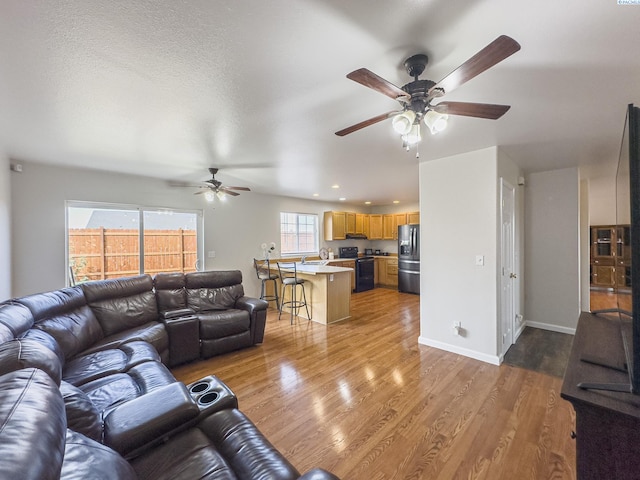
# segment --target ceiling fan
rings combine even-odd
[[[503,35],[492,42],[437,83],[430,80],[420,80],[419,76],[423,73],[429,58],[423,54],[414,55],[405,60],[404,65],[408,73],[415,79],[400,88],[365,68],[361,68],[348,74],[347,78],[399,101],[402,108],[379,115],[335,132],[339,136],[344,136],[391,117],[394,130],[402,135],[403,145],[407,150],[421,140],[420,124],[422,120],[432,133],[444,130],[449,115],[457,115],[496,120],[506,113],[511,106],[505,105],[443,101],[436,104],[431,103],[439,98],[520,50],[520,45],[510,37]]]
[[[173,186],[188,187],[196,187],[202,189],[194,194],[197,195],[204,194],[207,201],[212,202],[216,197],[223,200],[226,195],[237,196],[241,194],[233,190],[246,191],[250,191],[250,188],[246,187],[232,186],[225,186],[220,181],[215,179],[215,176],[218,171],[218,168],[209,168],[212,178],[203,182],[205,185],[182,184],[182,183],[178,184],[174,183]]]

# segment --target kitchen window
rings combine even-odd
[[[84,202],[67,202],[66,221],[67,276],[69,285],[95,280],[133,276],[145,273],[152,275],[161,272],[190,272],[198,270],[201,265],[202,251],[202,212],[170,209],[161,209],[138,206],[93,204]]]
[[[319,249],[318,215],[314,214],[309,214],[286,212],[280,212],[281,252],[284,255],[297,255],[317,253]]]

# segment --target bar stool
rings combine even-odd
[[[278,275],[270,270],[270,264],[269,259],[260,260],[253,258],[254,265],[258,279],[261,281],[261,294],[260,298],[269,302],[275,300],[277,309],[280,310],[277,283]],[[273,295],[266,295],[266,290],[265,283],[273,280]]]
[[[280,310],[278,319],[280,319],[283,308],[290,308],[291,312],[291,325],[293,322],[294,310],[297,317],[298,315],[297,311],[303,306],[305,307],[308,320],[311,320],[311,316],[308,309],[304,285],[305,280],[297,277],[297,271],[295,262],[277,262],[278,269],[282,285]],[[290,286],[291,290],[291,300],[285,301],[286,286]],[[302,300],[297,300],[296,297],[297,286],[301,286],[302,292]]]

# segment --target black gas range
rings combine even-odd
[[[358,257],[358,247],[340,247],[338,251],[340,259],[341,258],[355,259],[355,285],[354,292],[360,292],[373,289],[374,287],[374,258],[369,256]]]

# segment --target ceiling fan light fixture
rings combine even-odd
[[[227,197],[226,197],[225,193],[219,190],[216,193],[217,198],[222,201],[225,201]]]
[[[403,137],[403,141],[409,146],[415,145],[421,141],[420,123],[416,121],[411,127],[409,132]]]
[[[448,115],[439,113],[433,110],[429,110],[424,116],[424,121],[426,126],[428,127],[432,134],[435,134],[443,131],[446,129],[448,120]]]
[[[215,198],[214,192],[210,190],[206,190],[208,191],[205,191],[204,196],[207,202],[213,202]]]
[[[394,116],[392,120],[392,125],[395,131],[401,135],[405,135],[409,134],[416,117],[415,113],[411,110],[407,110]]]

